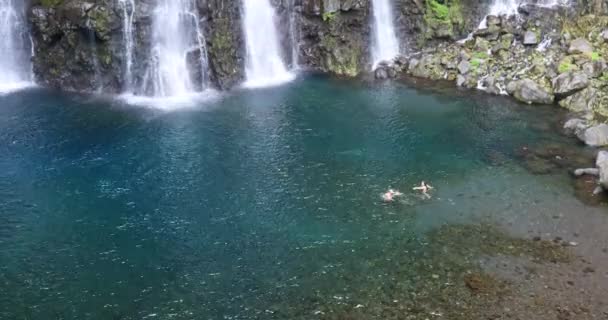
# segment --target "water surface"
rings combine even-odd
[[[215,100],[173,110],[130,106],[118,101],[32,89],[0,98],[0,319],[10,319],[403,319],[408,314],[422,318],[450,309],[450,301],[443,306],[430,303],[412,312],[412,293],[444,274],[455,274],[477,264],[475,259],[449,264],[429,248],[429,232],[446,225],[497,226],[518,237],[581,235],[579,250],[595,254],[605,246],[607,220],[602,208],[588,207],[575,198],[566,171],[540,176],[531,174],[515,159],[522,146],[573,145],[572,141],[555,133],[552,126],[561,115],[554,107],[526,107],[506,99],[467,92],[420,90],[398,83],[370,84],[311,77],[276,88],[230,92]],[[424,179],[436,187],[432,200],[422,200],[409,190]],[[391,186],[407,194],[394,204],[380,202],[380,194]],[[476,237],[465,233],[455,237]]]

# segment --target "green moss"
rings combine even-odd
[[[608,82],[608,73],[604,73],[599,79],[602,81]]]
[[[563,73],[571,71],[576,69],[575,65],[565,61],[561,62],[558,68],[558,72],[561,73]]]
[[[445,5],[440,3],[435,0],[428,0],[427,5],[434,17],[440,20],[448,20],[450,11],[448,7],[448,6]]]
[[[460,0],[425,0],[426,10],[423,18],[426,26],[427,27],[423,35],[425,39],[430,39],[436,37],[453,37],[455,28],[460,28],[461,31],[464,26],[464,20],[461,13]]]
[[[54,7],[59,5],[64,1],[62,0],[40,0],[40,4],[46,7]]]
[[[324,12],[322,16],[323,21],[328,22],[329,22],[333,21],[336,17],[338,13],[339,12]]]
[[[590,59],[593,61],[599,61],[601,57],[599,53],[597,52],[592,52],[590,55]]]
[[[483,51],[473,52],[473,57],[481,60],[485,60],[489,58],[489,54],[487,52]]]

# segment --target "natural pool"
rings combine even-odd
[[[604,319],[608,314],[605,298],[608,294],[608,208],[587,205],[575,198],[568,165],[521,161],[523,150],[547,147],[582,156],[590,153],[556,131],[561,115],[555,107],[533,107],[516,104],[507,99],[446,88],[416,89],[416,85],[397,83],[371,84],[310,76],[277,88],[237,91],[188,107],[171,110],[126,105],[122,102],[34,89],[0,97],[0,319],[533,319]],[[408,190],[424,179],[436,187],[431,200],[422,200]],[[379,195],[391,186],[407,194],[397,203],[383,203]],[[585,156],[571,163],[585,163]]]

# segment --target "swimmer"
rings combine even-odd
[[[398,191],[393,189],[390,189],[382,195],[382,199],[386,202],[393,202],[395,197],[403,195],[402,193]]]
[[[430,190],[435,189],[430,185],[425,183],[425,181],[422,181],[420,185],[421,186],[415,187],[412,189],[416,191],[421,191],[423,196],[428,199],[432,198],[431,197],[428,193]]]

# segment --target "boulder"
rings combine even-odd
[[[460,74],[466,74],[469,72],[470,68],[470,62],[467,60],[463,60],[458,64],[457,68]]]
[[[526,31],[524,34],[523,44],[526,45],[536,45],[540,42],[536,33],[532,31]]]
[[[602,38],[604,42],[608,42],[608,29],[605,29],[601,34],[601,38]]]
[[[576,92],[585,88],[589,85],[589,79],[586,73],[582,72],[567,72],[561,74],[554,78],[552,82],[554,93],[556,96],[565,97],[571,95]]]
[[[596,167],[598,168],[599,172],[599,183],[601,187],[605,190],[608,190],[608,151],[602,151],[599,151],[596,160]]]
[[[374,73],[376,79],[382,80],[388,78],[388,75],[387,68],[383,67],[380,67],[376,69]]]
[[[608,124],[600,124],[588,128],[576,136],[580,139],[586,144],[593,147],[599,147],[608,145]]]
[[[594,176],[599,176],[599,169],[597,168],[579,168],[581,169],[577,169],[574,171],[574,175],[577,176],[589,175]]]
[[[488,27],[493,26],[500,25],[501,23],[501,18],[495,15],[488,15],[486,18],[486,22]]]
[[[466,79],[463,75],[459,74],[457,77],[456,81],[457,85],[457,86],[461,87],[465,85],[466,81]]]
[[[574,119],[570,119],[563,125],[564,131],[568,134],[573,134],[578,136],[580,134],[589,127],[588,123],[585,120],[577,118],[572,118]]]
[[[580,38],[578,38],[571,41],[568,51],[571,54],[591,54],[593,51],[593,47],[586,39]]]
[[[507,92],[512,95],[518,100],[530,104],[534,103],[537,104],[549,104],[553,103],[554,99],[553,94],[549,92],[544,88],[531,79],[524,79],[510,82],[507,86]]]
[[[584,63],[582,69],[589,77],[593,78],[597,78],[601,76],[604,72],[604,71],[608,70],[608,65],[607,65],[605,60],[601,58]]]
[[[595,88],[589,87],[577,92],[570,96],[564,99],[559,102],[560,106],[574,112],[590,112],[597,103],[598,101],[598,92]]]

